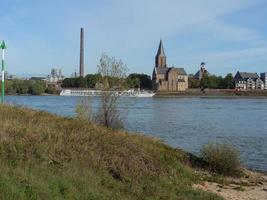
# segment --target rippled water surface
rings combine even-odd
[[[198,153],[201,145],[212,142],[221,143],[228,143],[233,145],[238,149],[241,154],[243,162],[250,168],[267,171],[267,99],[240,99],[196,98],[125,98],[121,99],[119,107],[123,117],[127,130],[134,132],[138,132],[149,135],[156,136],[172,146],[181,148],[193,153]],[[80,97],[42,96],[7,96],[6,101],[10,103],[21,105],[56,113],[61,115],[70,116],[74,115],[75,107]],[[98,103],[94,103],[95,108]],[[99,101],[95,98],[95,102]]]

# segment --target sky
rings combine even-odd
[[[252,72],[267,72],[267,0],[153,0],[17,0],[0,0],[0,40],[5,40],[8,48],[6,54],[6,66],[9,73],[21,76],[28,75],[48,75],[53,67],[62,69],[64,75],[68,76],[76,70],[78,73],[79,59],[79,40],[80,28],[84,26],[85,34],[85,73],[96,73],[100,57],[104,53],[122,60],[128,67],[130,73],[145,73],[151,75],[155,62],[155,58],[160,38],[162,38],[167,59],[168,66],[183,67],[189,73],[195,74],[199,68],[201,62],[205,62],[209,73],[225,76],[228,72],[235,74],[237,70]]]

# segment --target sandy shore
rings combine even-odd
[[[254,172],[246,170],[245,175],[241,178],[236,179],[232,178],[228,178],[227,183],[228,184],[223,184],[205,181],[204,183],[194,185],[194,187],[202,190],[212,192],[217,194],[221,196],[227,200],[267,200],[267,176],[264,174],[256,172]]]

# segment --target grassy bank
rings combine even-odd
[[[200,182],[199,177],[189,165],[189,159],[184,152],[172,148],[155,139],[137,135],[130,135],[124,132],[117,132],[76,119],[61,117],[44,112],[40,112],[28,109],[1,105],[0,110],[1,119],[0,124],[1,128],[0,135],[0,199],[195,199],[221,199],[213,194],[195,189],[191,185]]]

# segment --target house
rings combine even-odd
[[[187,74],[184,69],[185,68],[179,68],[173,67],[175,66],[169,67],[167,66],[166,57],[163,46],[162,40],[160,40],[160,42],[158,50],[155,59],[155,66],[153,70],[152,80],[153,84],[153,89],[156,91],[166,91],[170,92],[183,91],[187,89],[188,87],[188,78]]]
[[[235,88],[238,90],[260,90],[264,89],[264,84],[262,80],[260,78],[257,73],[240,72],[238,71],[235,76],[234,78],[235,82]]]
[[[206,69],[205,67],[205,63],[203,61],[200,65],[200,69],[194,76],[194,78],[200,81],[203,77],[203,76],[208,75],[209,75],[209,73]]]
[[[263,73],[261,73],[260,76],[261,79],[264,83],[264,89],[267,90],[267,72]]]

